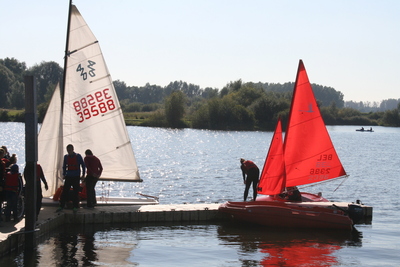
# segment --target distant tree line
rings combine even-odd
[[[125,114],[134,113],[141,114],[135,125],[170,127],[178,128],[189,127],[205,129],[234,130],[272,130],[279,116],[286,122],[289,111],[294,83],[288,82],[283,84],[275,83],[260,83],[244,82],[240,80],[228,82],[223,88],[201,88],[197,85],[181,81],[175,81],[165,86],[152,85],[148,83],[142,87],[132,86],[127,86],[125,82],[118,80],[114,81],[114,85],[123,110]],[[14,110],[24,110],[24,76],[31,75],[36,77],[39,122],[43,119],[50,99],[57,83],[62,80],[63,70],[57,62],[42,62],[27,69],[26,64],[13,58],[0,59],[0,121],[24,121],[24,115]],[[333,88],[320,85],[312,84],[313,90],[319,104],[323,118],[327,124],[336,125],[373,125],[400,126],[400,100],[390,99],[377,103],[366,103],[349,101],[345,103],[343,94]]]

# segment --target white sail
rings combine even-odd
[[[42,166],[49,188],[47,191],[43,188],[42,192],[44,197],[49,197],[53,195],[59,186],[63,183],[62,174],[62,158],[63,154],[62,127],[61,121],[62,115],[61,102],[60,89],[59,84],[57,84],[41,127],[38,137],[38,163]],[[44,186],[43,182],[41,186]]]
[[[104,169],[100,179],[104,180],[125,181],[141,181],[131,143],[128,135],[120,105],[108,70],[106,65],[98,42],[76,7],[71,6],[69,39],[66,60],[66,66],[63,104],[62,113],[62,125],[63,141],[53,146],[62,145],[61,157],[67,153],[65,148],[68,144],[72,144],[76,153],[80,153],[84,157],[85,149],[90,149],[101,161]],[[47,166],[48,159],[42,154],[50,154],[56,151],[59,153],[58,149],[46,149],[47,145],[40,143],[44,142],[57,141],[54,139],[45,139],[39,138],[39,160],[46,171],[48,181],[54,178],[50,173],[56,173],[62,165],[52,166]],[[43,121],[42,129],[47,129],[47,121]],[[59,155],[53,155],[54,159],[62,162]],[[56,171],[50,168],[58,168]],[[44,130],[40,130],[41,135]]]

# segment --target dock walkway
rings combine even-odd
[[[47,235],[52,231],[68,223],[83,224],[106,224],[134,222],[140,223],[155,222],[185,222],[208,221],[220,221],[227,218],[224,214],[218,213],[219,204],[172,204],[168,205],[141,205],[102,206],[98,206],[94,209],[80,208],[78,212],[74,214],[71,209],[65,209],[61,212],[55,212],[58,206],[43,206],[38,218],[36,226],[36,238]],[[25,218],[20,221],[16,225],[13,221],[9,222],[0,221],[0,257],[24,245],[24,236]]]
[[[220,204],[170,204],[168,205],[126,205],[98,206],[94,209],[90,209],[80,208],[78,212],[74,214],[71,209],[66,209],[61,212],[55,212],[58,206],[50,205],[44,205],[40,213],[36,226],[35,238],[39,240],[53,231],[67,224],[80,224],[84,225],[97,224],[139,223],[172,222],[220,222],[230,219],[226,214],[217,212]],[[25,239],[25,234],[24,230],[25,224],[25,219],[23,219],[15,225],[14,222],[0,222],[0,257],[23,247]],[[372,207],[367,206],[363,206],[364,212],[367,219],[372,220]],[[335,204],[345,209],[349,203],[336,202]]]

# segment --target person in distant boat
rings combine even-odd
[[[73,188],[72,200],[73,202],[73,210],[75,214],[79,208],[79,201],[80,181],[82,177],[82,180],[85,176],[86,167],[83,159],[81,155],[74,152],[74,148],[72,144],[68,144],[66,148],[68,153],[64,157],[63,163],[63,167],[64,185],[60,200],[60,205],[56,212],[62,211],[68,199],[69,192],[71,187]]]
[[[86,176],[85,181],[87,193],[87,207],[89,208],[93,208],[96,203],[96,197],[95,188],[96,184],[100,177],[102,173],[103,169],[102,165],[100,161],[97,157],[93,155],[92,151],[88,148],[85,152],[85,155],[84,162],[86,166],[87,175]]]
[[[251,184],[253,187],[253,201],[255,201],[257,196],[257,188],[259,179],[259,175],[260,173],[259,169],[254,162],[241,158],[240,160],[242,173],[245,186],[244,197],[244,201],[246,201]]]

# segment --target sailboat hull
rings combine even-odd
[[[272,227],[295,228],[328,229],[334,229],[351,230],[353,226],[352,220],[340,210],[332,209],[328,207],[309,206],[300,204],[280,202],[262,201],[254,201],[250,202],[226,202],[219,207],[219,211],[231,215],[236,220]]]

